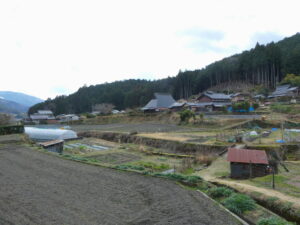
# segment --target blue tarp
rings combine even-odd
[[[233,110],[233,109],[230,105],[230,108],[229,106],[227,110],[230,112],[243,112],[241,113],[248,112],[254,112],[255,111],[253,107],[249,107],[249,109],[247,110],[243,109],[239,110]]]

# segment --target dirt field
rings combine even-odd
[[[23,146],[22,145],[0,145],[0,224],[45,224],[144,224],[201,224],[212,225],[227,224],[234,225],[239,223],[216,205],[205,198],[195,191],[187,190],[170,181],[162,179],[142,176],[137,174],[117,171],[61,159]]]
[[[71,128],[76,131],[83,131],[92,130],[105,131],[126,132],[132,132],[134,131],[146,133],[161,132],[175,132],[179,131],[183,132],[192,131],[198,131],[203,129],[195,128],[190,128],[176,125],[172,124],[149,123],[141,123],[137,124],[129,123],[131,124],[113,123],[115,124],[95,125],[72,125]]]

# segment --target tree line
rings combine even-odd
[[[153,96],[154,92],[168,92],[172,94],[175,99],[186,98],[199,93],[211,87],[227,82],[235,82],[239,81],[255,85],[259,84],[271,89],[275,88],[277,83],[283,80],[285,74],[300,74],[300,34],[298,33],[293,36],[282,40],[276,43],[273,42],[266,45],[257,44],[254,48],[213,63],[202,69],[191,71],[179,71],[178,76],[152,81],[139,79],[135,80],[134,79],[109,83],[81,87],[78,91],[68,96],[58,96],[53,99],[49,99],[30,108],[28,112],[30,114],[40,109],[51,109],[55,114],[70,113],[80,113],[92,111],[92,107],[97,104],[104,103],[111,103],[115,105],[117,110],[138,107],[145,105]]]

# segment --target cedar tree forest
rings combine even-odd
[[[186,98],[199,93],[211,87],[227,82],[241,82],[250,83],[254,85],[262,85],[270,89],[274,89],[277,83],[281,81],[286,74],[295,74],[300,75],[300,32],[293,36],[282,40],[276,43],[273,42],[266,45],[260,45],[258,42],[255,47],[239,54],[234,55],[213,63],[201,69],[192,71],[181,71],[174,77],[151,81],[147,80],[127,80],[82,87],[76,92],[67,96],[58,96],[53,99],[49,99],[42,103],[36,104],[29,109],[29,114],[35,112],[39,109],[49,109],[53,111],[55,115],[66,113],[77,113],[90,112],[95,104],[104,103],[111,103],[115,105],[116,109],[122,109],[138,107],[145,105],[153,96],[153,92],[169,92],[177,99]]]

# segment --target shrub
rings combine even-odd
[[[202,178],[198,176],[187,176],[180,174],[175,173],[165,174],[159,173],[155,173],[154,176],[163,177],[164,177],[174,180],[188,183],[193,184],[195,184],[203,180],[202,179]]]
[[[212,188],[208,190],[208,195],[212,197],[213,198],[229,197],[230,195],[234,193],[233,190],[230,189],[225,187],[214,187],[216,188]]]
[[[237,214],[241,214],[245,212],[246,211],[253,210],[256,208],[256,204],[254,200],[248,196],[243,194],[232,194],[231,196],[227,198],[222,202],[226,208],[227,208],[231,211]]]
[[[0,126],[0,135],[12,134],[23,133],[24,131],[24,126],[22,125],[17,125],[13,126]]]
[[[222,112],[224,113],[228,113],[228,108],[225,106],[222,107]]]
[[[204,113],[200,113],[199,116],[201,122],[203,122],[204,118]]]
[[[253,103],[253,107],[256,111],[257,108],[259,108],[259,104],[257,103]]]
[[[179,113],[181,122],[188,122],[190,118],[193,118],[191,117],[195,118],[195,113],[193,111],[189,110],[184,110],[180,112]]]
[[[129,165],[119,165],[115,167],[116,169],[127,170],[129,169],[142,171],[146,169],[144,167],[132,165],[128,164]]]
[[[268,218],[263,218],[258,221],[258,225],[291,225],[294,223],[290,223],[282,219],[275,217],[270,217]]]
[[[86,118],[95,118],[96,116],[96,115],[88,113],[86,114]]]
[[[246,101],[242,102],[239,102],[235,103],[232,105],[232,109],[235,111],[241,111],[248,112],[250,107],[250,103]]]
[[[161,170],[166,170],[170,168],[168,164],[163,164],[165,163],[158,164],[151,162],[137,162],[137,165],[142,167],[147,168],[154,170],[163,171]]]

